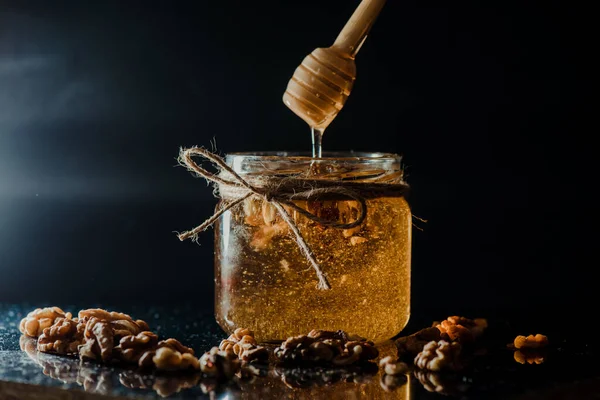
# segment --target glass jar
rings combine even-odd
[[[317,289],[315,271],[300,248],[287,222],[282,219],[273,205],[257,196],[250,197],[240,205],[224,213],[215,224],[215,311],[217,321],[226,332],[232,333],[238,326],[254,330],[257,340],[264,342],[285,340],[289,336],[309,333],[311,329],[342,330],[379,342],[393,337],[406,326],[410,313],[411,235],[412,220],[409,205],[403,196],[385,194],[366,196],[366,217],[360,225],[348,230],[325,226],[306,217],[289,206],[285,207],[328,278],[332,289],[327,290]],[[226,157],[227,164],[242,177],[288,177],[344,183],[351,181],[355,188],[375,183],[399,184],[404,180],[399,155],[378,153],[330,153],[319,159],[288,153],[233,153]],[[360,209],[359,202],[346,196],[294,200],[294,204],[320,218],[345,224],[356,220]]]

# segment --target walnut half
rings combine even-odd
[[[21,333],[27,336],[36,338],[42,334],[44,329],[53,325],[58,318],[72,319],[72,313],[66,313],[58,307],[47,307],[45,308],[38,308],[27,314],[27,316],[20,321],[19,329]]]
[[[174,348],[173,347],[165,346],[157,349],[152,359],[153,362],[157,370],[163,371],[188,370],[186,369],[200,370],[200,365],[199,361],[192,353],[186,352],[182,353]]]
[[[514,340],[514,347],[517,349],[535,349],[539,348],[546,347],[549,343],[547,336],[540,334],[530,335],[526,337],[521,335],[517,336]]]

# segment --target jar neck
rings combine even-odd
[[[339,181],[350,181],[374,183],[395,183],[403,181],[403,170],[401,164],[401,157],[395,154],[383,153],[325,153],[323,158],[314,158],[298,153],[273,152],[271,153],[234,153],[226,155],[226,160],[236,173],[243,175],[253,175],[286,177],[287,176],[304,179]]]

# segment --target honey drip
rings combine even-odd
[[[311,127],[312,145],[312,157],[315,158],[321,158],[322,156],[322,139],[324,131],[324,129],[320,129],[313,127]]]

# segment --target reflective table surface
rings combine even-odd
[[[596,361],[599,351],[593,337],[575,325],[568,327],[552,319],[524,315],[519,318],[488,318],[489,328],[476,355],[461,373],[431,373],[415,370],[396,378],[382,376],[376,363],[346,368],[285,368],[273,365],[256,367],[251,376],[224,383],[193,373],[166,375],[85,362],[81,364],[78,359],[37,353],[35,340],[20,335],[18,325],[22,317],[36,307],[47,305],[0,304],[0,399],[122,399],[126,398],[221,399],[410,399],[458,398],[465,399],[585,399],[600,398],[600,368]],[[218,344],[226,335],[216,323],[211,313],[198,311],[191,307],[125,307],[114,310],[130,313],[133,317],[144,319],[160,337],[173,337],[194,348],[198,355]],[[530,355],[524,360],[507,346],[517,334],[544,333],[550,338],[550,345],[545,351]],[[413,318],[402,335],[414,332],[446,316],[432,314],[432,318]],[[381,356],[397,354],[392,341],[379,345]],[[66,311],[76,311],[82,308],[59,305]]]

